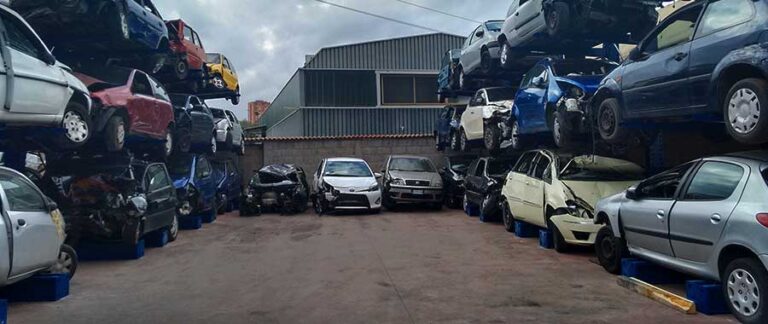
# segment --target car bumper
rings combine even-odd
[[[215,136],[217,142],[221,142],[222,143],[226,141],[227,137],[227,131],[225,130],[216,130]]]
[[[558,215],[552,217],[551,220],[558,229],[567,243],[575,245],[589,246],[594,245],[597,233],[604,225],[600,224],[595,224],[593,220],[569,215]]]
[[[336,210],[362,210],[377,209],[381,208],[382,196],[381,191],[374,191],[372,192],[338,193],[335,194],[330,192],[324,193],[324,197],[331,209]]]
[[[390,198],[397,202],[443,202],[443,191],[441,188],[427,187],[404,187],[392,186],[388,191],[388,198]]]

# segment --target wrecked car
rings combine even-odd
[[[469,165],[473,162],[473,158],[470,156],[453,156],[449,157],[445,157],[443,163],[444,167],[439,171],[443,182],[443,196],[445,201],[445,205],[449,208],[461,208],[464,197],[464,179],[467,173]]]
[[[483,140],[485,147],[489,150],[496,150],[500,148],[501,130],[500,124],[504,124],[509,118],[514,102],[516,92],[515,88],[494,87],[494,88],[479,89],[469,103],[461,118],[459,133],[459,147],[461,151],[465,152],[469,150],[473,141]]]
[[[399,204],[424,204],[435,210],[441,210],[443,203],[443,183],[439,173],[429,158],[414,156],[405,156],[393,155],[388,158],[385,169],[382,171],[383,175],[383,204],[387,209],[392,210],[396,208]]]
[[[500,46],[497,40],[502,28],[504,21],[500,20],[492,20],[484,22],[480,25],[467,37],[465,42],[461,51],[460,62],[456,69],[455,73],[458,79],[458,86],[457,90],[467,90],[472,86],[471,78],[478,77],[483,77],[491,75],[498,65],[499,60]]]
[[[234,160],[229,159],[219,160],[214,159],[210,161],[213,168],[213,176],[217,187],[216,204],[218,213],[221,214],[234,210],[239,203],[241,198],[242,188],[242,183],[241,174],[236,165]]]
[[[518,160],[516,156],[503,156],[501,157],[486,157],[477,159],[470,165],[464,180],[464,198],[463,200],[464,210],[467,211],[471,208],[478,208],[480,212],[480,220],[484,222],[490,221],[500,215],[500,204],[503,186],[507,175]]]
[[[453,150],[453,139],[460,125],[460,119],[462,114],[466,108],[466,106],[445,106],[442,110],[438,118],[435,122],[433,134],[435,138],[435,146],[437,151],[444,151],[446,147],[450,146]]]
[[[211,154],[216,154],[218,146],[215,135],[215,131],[214,118],[210,109],[199,97],[193,95],[183,94],[171,94],[170,97],[174,110],[174,117],[176,121],[176,135],[174,136],[180,143],[184,143],[184,147],[179,150],[183,152],[188,152],[191,150],[199,151]]]
[[[180,19],[173,20],[165,21],[169,32],[169,48],[170,54],[166,60],[164,65],[156,76],[162,80],[174,84],[176,89],[188,90],[192,93],[196,93],[201,87],[205,86],[206,66],[206,53],[202,43],[197,32],[184,21]]]
[[[160,230],[167,230],[171,241],[176,240],[178,233],[178,221],[175,213],[176,207],[176,194],[169,175],[164,164],[141,161],[130,158],[106,158],[76,159],[58,162],[50,165],[42,186],[46,192],[58,202],[67,223],[67,243],[76,246],[80,240],[117,241],[135,246],[146,234]]]
[[[537,150],[524,153],[508,177],[502,191],[502,212],[504,224],[508,231],[514,231],[514,221],[520,221],[549,229],[553,234],[554,248],[559,252],[566,252],[569,245],[591,246],[595,243],[596,236],[602,225],[595,224],[594,207],[599,199],[613,195],[626,189],[644,178],[645,170],[632,162],[599,156],[581,156],[571,157],[557,154],[548,150]]]
[[[187,154],[175,154],[168,162],[168,168],[177,194],[178,200],[177,212],[180,217],[198,216],[202,214],[212,213],[215,219],[216,211],[216,195],[217,189],[213,174],[213,169],[209,160],[205,155]]]
[[[308,207],[310,193],[304,170],[300,167],[289,164],[278,164],[264,167],[254,174],[248,186],[246,195],[243,199],[240,210],[241,216],[257,215],[266,210],[275,210],[285,214],[297,214],[305,211]]]

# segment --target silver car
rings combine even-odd
[[[428,158],[413,156],[390,156],[387,161],[385,170],[383,172],[384,176],[383,205],[389,209],[393,209],[400,203],[428,203],[433,209],[441,209],[443,200],[443,185],[442,178],[433,164]]]
[[[621,259],[630,254],[688,274],[723,282],[723,292],[732,312],[743,323],[768,323],[768,244],[768,199],[768,151],[757,151],[700,159],[684,164],[648,179],[622,193],[601,200],[596,207],[596,223],[608,225],[599,230],[596,240],[596,252],[601,265],[609,272],[620,273]]]
[[[483,23],[474,30],[468,37],[465,42],[461,51],[460,63],[455,73],[458,77],[458,85],[460,89],[467,89],[469,86],[469,78],[488,75],[498,66],[500,50],[500,46],[497,40],[504,22],[503,20],[492,20]]]
[[[245,155],[245,144],[244,133],[241,125],[235,115],[231,111],[217,108],[210,108],[214,119],[216,139],[218,144],[228,149],[231,149],[241,155]]]

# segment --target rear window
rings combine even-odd
[[[221,64],[221,58],[219,54],[207,54],[207,62],[211,64]]]

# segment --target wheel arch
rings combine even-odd
[[[736,259],[743,258],[751,258],[755,259],[760,262],[758,255],[753,251],[745,246],[740,244],[729,244],[721,249],[720,253],[718,255],[717,265],[718,269],[718,274],[721,275],[721,280],[723,279],[722,276],[723,272],[729,263]]]
[[[742,62],[737,62],[721,69],[713,78],[711,85],[710,93],[715,95],[710,96],[709,104],[710,108],[719,114],[724,113],[723,107],[728,93],[736,83],[744,79],[753,78],[768,80],[768,75],[765,70],[748,63]]]

